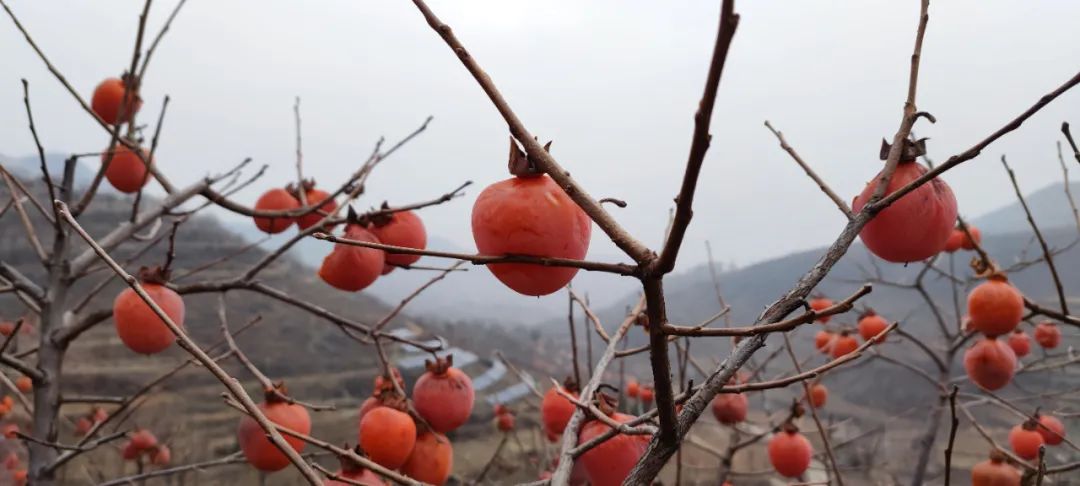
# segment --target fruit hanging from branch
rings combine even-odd
[[[510,167],[514,177],[490,185],[477,197],[472,213],[472,231],[479,254],[492,256],[515,255],[583,259],[587,252],[591,234],[592,221],[554,180],[537,170],[511,138]],[[531,296],[548,295],[565,287],[577,273],[577,268],[561,267],[519,263],[500,263],[486,266],[502,283],[519,293]]]
[[[395,246],[419,249],[425,249],[427,244],[427,234],[422,221],[414,211],[402,211],[372,218],[371,232],[384,244]],[[386,268],[383,273],[388,273],[398,266],[406,266],[414,264],[420,259],[421,255],[401,254],[386,254]],[[384,202],[384,210],[388,206]]]
[[[436,432],[446,433],[456,429],[467,422],[472,412],[475,396],[471,379],[459,369],[452,367],[453,359],[451,355],[444,358],[426,361],[426,372],[417,379],[412,392],[412,398],[415,409]]]
[[[808,439],[800,433],[798,429],[791,421],[783,423],[781,430],[775,433],[768,443],[767,450],[770,462],[775,470],[784,477],[794,478],[801,476],[808,468],[811,461],[813,450],[812,446]]]
[[[988,336],[997,336],[1006,334],[1014,330],[1020,322],[1024,314],[1024,302],[1022,294],[1011,284],[1003,273],[994,271],[988,276],[986,281],[971,290],[968,296],[968,314],[974,329]]]
[[[971,472],[972,486],[1021,486],[1021,476],[1020,472],[1006,462],[1007,457],[1000,450],[994,449],[990,454],[990,459],[977,464],[973,467]]]
[[[451,442],[444,435],[429,431],[424,431],[416,439],[415,446],[401,470],[405,475],[422,482],[439,486],[443,485],[448,479],[453,466],[453,450]]]
[[[124,81],[130,77],[126,72],[121,78],[107,78],[97,85],[93,93],[91,101],[91,108],[104,122],[110,125],[117,125],[129,122],[142,106],[142,100],[138,94],[138,79],[132,79],[132,91],[128,92]]]
[[[541,417],[545,430],[548,434],[549,438],[553,436],[557,437],[562,434],[575,410],[575,405],[570,401],[558,393],[557,389],[553,387],[547,391],[543,398],[541,406]],[[577,383],[568,377],[563,386],[564,391],[574,397],[578,397],[578,388]]]
[[[104,176],[114,188],[123,193],[135,193],[145,186],[149,180],[147,164],[153,163],[149,152],[140,147],[136,153],[123,144],[118,144],[113,147],[111,158],[108,152],[101,154],[102,164],[109,163]]]
[[[116,297],[113,306],[113,316],[117,333],[123,343],[130,349],[141,354],[154,354],[165,350],[176,340],[176,336],[165,323],[133,289],[127,288]],[[184,327],[185,305],[181,296],[166,286],[169,278],[169,270],[162,267],[142,267],[138,275],[143,289],[149,296],[177,326]]]
[[[334,212],[338,206],[337,202],[332,198],[330,193],[316,188],[314,180],[309,179],[305,181],[299,186],[291,184],[286,187],[286,191],[299,203],[307,200],[307,207],[318,207],[316,211],[300,216],[296,220],[296,226],[302,231],[307,229],[317,224],[324,219],[325,215],[320,213],[325,213],[329,214]],[[327,232],[332,231],[333,225],[328,224],[322,228]],[[301,198],[300,191],[302,187],[304,199]]]
[[[1029,420],[1021,424],[1014,426],[1009,433],[1008,438],[1011,447],[1016,455],[1024,459],[1030,460],[1038,457],[1039,449],[1045,442],[1043,436],[1038,430],[1038,423],[1033,420]]]
[[[1046,349],[1051,349],[1055,348],[1059,345],[1061,338],[1061,334],[1059,328],[1052,322],[1046,321],[1036,325],[1034,335],[1036,342],[1042,347]]]
[[[251,416],[245,415],[240,419],[237,431],[238,442],[247,462],[258,470],[272,472],[280,470],[290,465],[290,460],[267,436],[266,432]],[[298,404],[290,404],[281,397],[285,390],[284,385],[278,385],[277,390],[267,390],[264,401],[259,404],[259,408],[269,421],[302,434],[310,434],[311,428],[310,415],[306,408]],[[286,434],[281,434],[284,439],[295,451],[301,452],[307,443],[300,439]]]
[[[971,381],[983,388],[991,391],[1000,389],[1009,383],[1014,375],[1017,362],[1016,355],[1008,345],[994,337],[986,337],[979,340],[964,353],[964,367]]]
[[[260,211],[287,211],[299,209],[301,204],[286,188],[274,188],[263,193],[255,203],[254,209]],[[258,229],[269,234],[277,234],[285,231],[295,222],[295,218],[282,216],[272,217],[265,217],[255,216],[254,221]]]
[[[337,243],[329,255],[325,257],[318,272],[319,277],[328,284],[340,290],[356,292],[368,287],[381,275],[385,264],[385,253],[381,250],[350,245],[343,243]],[[346,225],[344,237],[348,239],[373,243],[381,242],[364,227],[357,223],[350,222]]]
[[[371,460],[386,468],[397,469],[404,465],[412,452],[417,440],[417,428],[413,419],[404,411],[405,403],[403,396],[380,396],[381,405],[367,412],[359,422],[359,445]]]

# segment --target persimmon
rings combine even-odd
[[[5,457],[3,462],[5,470],[13,470],[18,468],[20,464],[20,461],[16,453],[12,451]]]
[[[149,180],[147,163],[152,163],[149,152],[140,147],[138,154],[122,144],[118,144],[114,147],[111,161],[108,152],[101,154],[102,164],[109,160],[105,173],[105,177],[114,188],[123,193],[134,193],[140,190]]]
[[[93,422],[89,418],[85,417],[79,417],[76,421],[75,428],[75,432],[76,436],[81,437],[86,435],[90,430],[93,426]]]
[[[1009,433],[1008,438],[1010,445],[1016,455],[1027,460],[1035,459],[1038,455],[1039,448],[1044,445],[1045,441],[1043,437],[1039,432],[1037,423],[1029,419],[1022,424],[1015,425]]]
[[[563,431],[576,409],[574,404],[557,392],[556,388],[551,388],[545,393],[541,406],[541,416],[545,431],[549,434],[560,435]],[[577,397],[577,385],[568,379],[566,385],[562,388],[572,396]]]
[[[812,445],[806,437],[802,435],[792,423],[786,422],[783,426],[782,430],[774,434],[767,446],[770,462],[776,471],[783,476],[794,478],[802,475],[809,467],[813,451]]]
[[[640,386],[638,382],[634,379],[630,379],[627,383],[626,388],[626,395],[631,398],[638,398],[640,391]]]
[[[368,455],[371,460],[389,469],[396,469],[405,464],[413,450],[417,439],[416,425],[411,417],[403,411],[384,405],[369,411],[360,422],[359,428],[360,446]]]
[[[501,413],[496,415],[495,422],[497,430],[504,432],[508,432],[514,429],[515,425],[515,418],[512,414],[507,412],[508,413]]]
[[[133,461],[138,459],[142,451],[131,441],[129,439],[125,444],[121,451],[121,455],[124,460],[128,460]]]
[[[13,439],[18,437],[18,432],[20,431],[20,427],[16,424],[12,423],[8,423],[0,427],[0,431],[5,438],[9,439]]]
[[[113,305],[113,316],[117,333],[123,343],[130,349],[141,354],[153,354],[163,351],[174,343],[176,336],[165,323],[133,289],[129,288],[121,292],[116,298]],[[143,267],[139,273],[143,289],[154,303],[178,326],[184,327],[185,305],[181,296],[165,285],[168,279],[168,272],[158,267],[151,268]]]
[[[456,429],[468,421],[472,411],[475,395],[471,379],[459,369],[452,367],[453,355],[426,362],[426,371],[414,384],[412,398],[416,410],[436,432],[445,433]]]
[[[405,475],[422,482],[440,486],[446,482],[452,469],[453,463],[453,451],[451,443],[444,435],[428,431],[420,434],[416,439],[415,446],[401,470]]]
[[[362,484],[366,486],[386,486],[386,483],[375,473],[349,458],[345,456],[340,456],[341,469],[334,473],[336,476],[353,482],[353,483],[329,479],[324,481],[323,486],[347,486],[354,483]],[[357,449],[358,454],[361,451]]]
[[[368,412],[381,405],[377,397],[371,396],[373,397],[369,397],[362,402],[358,412],[358,419],[362,420],[364,416]]]
[[[963,231],[957,228],[954,228],[947,239],[943,251],[949,253],[953,253],[960,249],[966,236]]]
[[[815,336],[815,348],[825,354],[830,354],[830,346],[835,338],[835,334],[826,330],[819,330]]]
[[[968,230],[971,236],[970,237],[965,233],[962,230],[960,231],[963,237],[961,241],[961,248],[967,250],[974,250],[977,244],[981,243],[981,231],[976,227],[968,225]]]
[[[825,405],[828,397],[828,390],[822,383],[817,383],[810,386],[809,392],[809,403],[815,408],[819,408]]]
[[[99,407],[94,407],[90,415],[93,422],[97,423],[104,422],[109,416],[107,412],[103,408]]]
[[[1047,321],[1036,325],[1034,335],[1036,342],[1042,347],[1048,349],[1056,348],[1060,344],[1061,335],[1060,331],[1054,323]]]
[[[13,471],[12,476],[15,486],[22,486],[27,484],[28,476],[28,471],[25,469],[20,469]]]
[[[155,448],[151,456],[151,464],[158,466],[165,466],[171,464],[171,449],[166,445],[160,445]]]
[[[715,418],[721,423],[727,425],[732,425],[743,421],[746,419],[748,408],[748,399],[745,394],[737,393],[720,393],[715,396],[711,403],[712,412]]]
[[[1017,328],[1010,334],[1007,342],[1010,348],[1011,348],[1018,358],[1026,356],[1030,351],[1031,345],[1029,336],[1021,329]]]
[[[0,335],[7,337],[11,335],[14,331],[15,323],[7,321],[0,321]]]
[[[1057,445],[1063,442],[1066,432],[1064,424],[1057,418],[1051,415],[1045,414],[1037,414],[1036,416],[1038,423],[1037,431],[1042,435],[1046,444],[1051,445]]]
[[[869,308],[867,311],[863,313],[858,322],[858,332],[864,341],[869,341],[882,332],[888,327],[888,321]],[[883,341],[879,341],[874,344],[879,344]]]
[[[254,209],[261,211],[290,211],[300,208],[300,202],[284,188],[273,188],[262,194],[256,202]],[[254,216],[254,221],[258,229],[269,234],[276,234],[286,231],[294,222],[296,218],[283,216],[271,217],[264,217]]]
[[[585,257],[590,242],[592,221],[552,178],[529,168],[528,160],[511,139],[511,169],[515,177],[492,184],[479,194],[474,204],[472,214],[472,231],[479,254],[492,256],[519,255],[581,259]],[[548,295],[565,287],[579,271],[575,268],[518,263],[500,263],[486,266],[497,279],[516,292],[531,296]]]
[[[648,405],[652,403],[654,399],[655,391],[652,386],[641,386],[639,392],[639,398],[644,405]]]
[[[985,337],[977,342],[964,353],[964,367],[970,379],[979,386],[985,389],[993,391],[1001,388],[1010,382],[1014,374],[1017,362],[1016,355],[1009,346],[993,337]]]
[[[237,430],[238,442],[247,462],[257,469],[269,472],[281,470],[290,464],[289,458],[270,441],[262,427],[251,416],[245,415],[240,420]],[[311,422],[309,413],[302,405],[288,403],[272,390],[267,390],[264,401],[259,404],[259,408],[270,422],[306,435],[311,432]],[[281,434],[287,444],[298,453],[304,449],[306,443],[300,439],[286,434]],[[284,394],[283,386],[277,390]]]
[[[158,445],[158,440],[154,434],[148,430],[139,428],[135,430],[135,432],[131,435],[130,440],[134,447],[140,451],[153,448]]]
[[[957,216],[957,203],[951,188],[941,178],[934,178],[903,196],[881,211],[862,228],[860,238],[870,252],[884,260],[895,263],[907,263],[926,259],[942,251],[953,230]],[[905,141],[900,160],[884,192],[885,197],[927,173],[927,168],[914,160],[926,150],[921,143]],[[859,212],[867,204],[878,188],[882,174],[878,173],[865,187],[852,203],[852,211]],[[887,156],[887,147],[883,147],[882,158]]]
[[[816,312],[820,312],[834,305],[833,301],[824,297],[817,297],[809,300],[809,305],[812,310]],[[827,323],[830,320],[831,316],[827,315],[821,315],[816,317],[816,321],[823,324]]]
[[[347,291],[359,291],[371,285],[381,274],[384,267],[385,253],[381,250],[338,243],[334,247],[330,254],[325,257],[319,269],[318,274],[323,281],[336,288]],[[348,239],[376,243],[380,242],[376,237],[363,227],[357,224],[348,224],[344,236]]]
[[[33,384],[31,378],[25,375],[23,375],[18,377],[15,381],[16,388],[23,393],[27,393],[31,392],[33,388]]]
[[[968,296],[968,313],[974,329],[988,336],[994,336],[1003,335],[1012,331],[1020,322],[1024,314],[1024,302],[1022,294],[1010,284],[1004,274],[994,272],[987,280],[971,290]]]
[[[120,78],[106,78],[94,90],[91,101],[91,108],[104,122],[110,125],[115,125],[129,122],[142,106],[142,101],[135,89],[128,95],[124,80]],[[133,87],[137,87],[137,83],[133,83]]]
[[[974,466],[971,473],[972,486],[1021,486],[1021,474],[1013,467],[1006,462],[1006,456],[1001,452],[995,449],[991,453],[989,459],[979,463]]]
[[[840,333],[841,334],[834,339],[831,349],[831,356],[835,359],[853,352],[858,348],[858,341],[845,330]]]
[[[297,217],[295,221],[298,228],[302,231],[307,229],[319,223],[326,216],[319,211],[326,213],[332,213],[337,209],[338,205],[328,192],[315,188],[313,180],[303,182],[304,193],[308,207],[314,206],[319,208],[316,211]],[[286,188],[290,194],[298,203],[302,203],[305,199],[301,199],[299,191],[296,185],[291,185]],[[328,231],[332,229],[332,225],[323,226]],[[298,207],[303,205],[299,204]]]
[[[585,472],[591,486],[620,486],[634,466],[643,455],[649,443],[649,435],[628,435],[620,433],[582,454],[578,459]],[[611,430],[608,425],[598,420],[592,420],[584,425],[579,434],[578,443],[585,443]],[[620,413],[609,413],[614,422],[625,423],[632,421],[635,417]]]
[[[423,222],[414,211],[402,211],[383,216],[373,218],[373,223],[370,231],[384,244],[395,246],[419,249],[426,249],[427,235]],[[396,266],[406,266],[416,263],[422,255],[402,254],[395,254],[387,253],[386,258],[386,264],[392,268]]]

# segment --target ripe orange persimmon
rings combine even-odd
[[[412,452],[417,439],[416,425],[411,417],[406,413],[390,406],[380,406],[366,413],[359,426],[360,446],[368,455],[371,460],[389,469],[396,469],[404,465]]]
[[[23,393],[27,393],[31,392],[33,388],[33,384],[31,378],[25,375],[23,375],[18,377],[15,381],[16,388]]]
[[[108,152],[102,154],[101,158],[103,164],[108,160],[109,164],[104,175],[111,185],[119,191],[125,193],[134,193],[138,191],[150,180],[147,167],[142,159],[146,159],[147,163],[153,163],[148,152],[144,149],[139,148],[142,158],[137,154],[124,145],[117,144],[110,159]]]
[[[825,354],[829,354],[831,350],[830,349],[832,343],[835,338],[835,334],[826,330],[819,330],[815,336],[815,348]]]
[[[452,355],[445,358],[438,358],[434,361],[428,360],[426,364],[427,370],[414,384],[412,398],[416,410],[436,432],[446,433],[456,429],[468,421],[472,411],[475,395],[471,379],[459,369],[452,367]]]
[[[995,273],[984,282],[972,289],[968,296],[968,314],[975,329],[988,336],[995,336],[1007,334],[1017,327],[1024,314],[1024,302],[1023,297],[1017,289],[1011,285],[1003,274]]]
[[[507,412],[505,413],[501,413],[496,415],[495,422],[497,430],[504,432],[508,432],[514,429],[515,425],[515,417],[511,413]]]
[[[453,463],[453,451],[451,443],[444,435],[431,432],[423,432],[416,439],[415,445],[405,464],[400,469],[405,475],[422,482],[440,486],[446,482],[452,469]]]
[[[1057,418],[1051,415],[1043,414],[1037,416],[1039,427],[1036,429],[1043,437],[1046,444],[1051,445],[1057,445],[1063,442],[1066,432],[1064,424]]]
[[[268,439],[265,432],[252,417],[245,415],[240,420],[237,431],[239,445],[248,463],[262,471],[272,472],[285,468],[290,464],[289,458]],[[259,404],[259,408],[270,422],[280,425],[302,434],[309,434],[311,429],[311,420],[307,409],[297,404],[290,404],[282,399],[275,393],[268,391],[264,401]],[[306,444],[303,440],[282,433],[285,441],[297,452],[302,451]]]
[[[819,408],[825,405],[828,395],[828,390],[822,383],[817,383],[810,386],[809,403],[815,408]]]
[[[1034,333],[1035,340],[1042,348],[1051,349],[1055,348],[1060,344],[1061,335],[1060,331],[1054,323],[1047,321],[1036,325]]]
[[[371,396],[373,397],[369,397],[362,402],[358,412],[358,419],[362,420],[364,416],[368,412],[381,405],[377,397]]]
[[[166,350],[177,338],[165,323],[133,289],[129,288],[121,292],[116,298],[113,305],[113,316],[118,336],[127,347],[140,354],[153,354]],[[151,268],[143,267],[139,273],[143,289],[151,298],[177,326],[184,327],[185,305],[179,294],[165,286],[168,278],[167,272],[157,267]]]
[[[551,388],[546,393],[542,401],[541,410],[541,416],[545,431],[549,434],[549,436],[553,434],[557,436],[561,434],[575,411],[575,405],[558,393],[555,388]],[[568,382],[564,388],[571,396],[578,397],[576,385]]]
[[[809,304],[812,310],[816,312],[820,312],[834,305],[833,301],[824,297],[817,297],[810,300]],[[831,316],[825,315],[816,317],[816,321],[825,324],[830,320]]]
[[[254,209],[261,211],[288,211],[297,209],[301,206],[298,200],[284,188],[273,188],[262,194],[256,202]],[[271,234],[281,233],[288,229],[296,220],[292,217],[259,217],[257,216],[253,218],[257,228],[264,232]]]
[[[640,386],[638,382],[634,379],[630,379],[627,383],[626,388],[626,395],[631,398],[638,398],[640,391]]]
[[[0,335],[7,337],[11,335],[14,331],[15,323],[8,321],[0,321]]]
[[[953,253],[960,249],[966,236],[963,231],[955,227],[950,234],[943,249],[946,253]]]
[[[93,422],[89,418],[85,417],[80,417],[76,420],[75,431],[76,436],[81,437],[86,435],[93,426]]]
[[[114,125],[130,121],[133,115],[138,112],[142,105],[142,101],[136,90],[125,98],[126,88],[124,80],[117,78],[107,78],[96,87],[92,95],[91,104],[92,110],[107,124]]]
[[[426,249],[427,235],[422,221],[414,211],[403,211],[380,217],[373,218],[373,223],[370,230],[383,244],[395,246],[419,249]],[[386,263],[391,270],[396,265],[402,266],[414,264],[422,255],[400,254],[387,253],[386,258]]]
[[[632,435],[618,434],[613,437],[581,455],[578,459],[584,470],[589,482],[593,486],[617,486],[621,484],[644,453],[648,445],[649,437],[645,435]],[[585,424],[580,431],[578,439],[579,443],[584,443],[610,430],[609,426],[598,420],[592,420]],[[628,423],[636,417],[619,413],[611,413],[611,418],[615,421],[621,423]]]
[[[784,425],[782,430],[776,433],[769,442],[767,448],[770,462],[776,471],[783,476],[793,478],[801,475],[808,469],[812,455],[812,446],[808,439],[800,433],[794,425],[789,422]]]
[[[732,425],[743,421],[746,419],[748,408],[748,399],[745,394],[737,393],[720,393],[715,396],[711,403],[712,412],[715,418],[721,423],[727,425]]]
[[[858,341],[845,330],[840,333],[833,342],[831,349],[831,354],[833,358],[839,358],[855,351],[858,347]]]
[[[872,309],[868,309],[860,318],[858,322],[858,330],[860,335],[864,341],[870,341],[877,335],[885,330],[888,326],[888,321],[879,315],[875,313]],[[875,343],[879,345],[882,341]]]
[[[972,486],[1021,486],[1021,474],[1013,467],[1006,462],[1006,456],[996,449],[991,452],[989,459],[974,466],[971,473]]]
[[[171,451],[168,446],[162,444],[155,448],[151,456],[151,464],[158,466],[166,466],[170,464],[171,460]]]
[[[319,212],[331,213],[336,210],[338,206],[336,201],[332,198],[330,193],[316,188],[313,181],[304,181],[304,195],[308,206],[317,206],[318,210],[296,218],[296,224],[301,231],[305,230],[318,223],[326,216]],[[300,196],[299,191],[295,186],[289,186],[290,192],[293,197],[298,203],[303,201]],[[329,231],[333,226],[323,228]]]
[[[139,450],[142,451],[153,448],[158,445],[158,440],[154,434],[148,430],[139,428],[132,433],[130,440],[134,447]]]
[[[375,473],[350,459],[346,457],[340,457],[341,469],[334,474],[338,477],[367,486],[386,486],[386,483]],[[328,479],[324,481],[323,486],[347,486],[353,484],[349,482]]]
[[[946,183],[938,177],[901,197],[891,205],[881,210],[860,232],[860,239],[873,254],[889,262],[902,263],[924,260],[942,251],[953,230],[957,215],[957,204],[954,194]],[[886,195],[891,194],[926,173],[927,169],[910,156],[902,157],[886,188]],[[861,211],[877,189],[881,176],[880,172],[853,201],[852,208],[855,212]]]
[[[369,286],[380,276],[385,264],[385,253],[381,250],[337,243],[331,253],[325,257],[319,269],[318,274],[323,281],[336,288],[347,291],[359,291]],[[378,239],[363,227],[357,224],[348,224],[344,236],[348,239],[367,242],[380,243]]]
[[[27,484],[28,476],[28,471],[25,469],[20,469],[13,471],[12,476],[15,486],[22,486]]]
[[[1014,374],[1017,362],[1016,355],[1009,346],[993,337],[982,338],[964,353],[964,365],[970,379],[979,386],[992,391],[1002,388],[1011,381]]]
[[[1007,342],[1009,346],[1014,352],[1018,358],[1026,356],[1030,351],[1031,344],[1030,339],[1026,333],[1018,327],[1009,335]]]
[[[1024,459],[1030,460],[1037,457],[1039,449],[1045,442],[1043,436],[1039,433],[1037,424],[1033,421],[1029,420],[1022,424],[1017,425],[1012,428],[1009,434],[1008,439],[1011,447],[1016,455]]]
[[[968,235],[961,230],[959,230],[962,236],[961,243],[961,248],[967,250],[975,250],[975,245],[981,242],[981,231],[974,226],[968,225],[968,230],[972,236],[969,239]]]
[[[648,405],[652,403],[654,399],[655,391],[653,387],[644,385],[639,388],[639,398],[644,405]]]
[[[496,256],[507,255],[523,255],[580,259],[585,257],[590,242],[592,222],[555,181],[545,174],[527,174],[523,174],[488,186],[477,198],[472,211],[472,229],[475,243],[480,254]],[[565,287],[577,273],[577,268],[515,263],[486,265],[497,279],[518,293],[531,296],[548,295]],[[512,142],[512,160],[515,153],[524,162],[524,157]]]

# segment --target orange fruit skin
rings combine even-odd
[[[558,393],[555,388],[550,388],[542,400],[541,411],[541,416],[544,427],[549,436],[553,435],[556,436],[561,435],[567,424],[571,418],[575,410],[575,405]],[[577,397],[576,392],[570,395]]]
[[[825,298],[815,298],[810,301],[809,304],[812,310],[819,312],[824,310],[834,305],[832,300]],[[818,322],[824,324],[830,320],[831,316],[826,315],[824,316],[820,316],[815,319]]]
[[[33,384],[31,378],[24,375],[19,377],[15,381],[16,387],[20,392],[25,393],[29,393],[33,388]]]
[[[1045,443],[1042,435],[1036,430],[1026,430],[1020,425],[1015,425],[1010,432],[1008,438],[1011,447],[1016,455],[1024,459],[1035,459],[1038,455],[1039,447]]]
[[[1044,322],[1036,326],[1034,334],[1036,342],[1040,344],[1043,348],[1050,349],[1056,348],[1059,345],[1061,337],[1060,331],[1054,323]]]
[[[823,385],[819,383],[811,386],[810,391],[809,400],[811,405],[816,408],[819,408],[825,405],[828,395],[828,389]]]
[[[371,231],[381,242],[388,245],[419,249],[426,249],[427,235],[422,220],[412,211],[393,213],[391,222],[383,226],[372,225]],[[391,270],[395,267],[391,265],[410,265],[416,263],[422,255],[396,254],[387,253],[386,262]]]
[[[124,145],[117,144],[114,148],[113,154],[105,173],[105,177],[114,188],[123,193],[134,193],[140,190],[151,178],[148,174],[147,166],[139,156]],[[149,152],[140,148],[140,152],[147,162],[152,163]],[[110,158],[107,151],[101,157],[103,165]]]
[[[650,436],[617,434],[613,437],[581,455],[577,462],[581,464],[589,481],[592,486],[619,486],[628,475],[647,448]],[[584,443],[607,432],[611,427],[598,420],[592,420],[584,425],[579,434],[579,443]],[[616,412],[611,418],[620,423],[631,422],[635,417]]]
[[[425,432],[416,438],[416,442],[411,454],[401,469],[404,474],[419,481],[439,486],[443,485],[447,481],[453,466],[453,450],[450,441],[443,435],[430,432]]]
[[[768,444],[767,449],[770,461],[776,471],[783,476],[793,478],[801,475],[808,469],[812,455],[812,446],[807,438],[800,433],[782,431],[775,434]]]
[[[356,292],[368,287],[378,279],[385,265],[385,251],[338,243],[334,247],[330,254],[325,257],[318,272],[319,277],[328,284],[340,290]],[[348,239],[376,243],[380,242],[377,238],[364,228],[358,225],[349,225],[346,229],[344,237]]]
[[[276,211],[283,211],[294,210],[300,208],[300,203],[289,192],[282,188],[275,188],[267,191],[259,197],[255,204],[255,210]],[[294,218],[288,217],[253,217],[254,221],[258,229],[269,234],[276,234],[286,231],[294,222]]]
[[[142,105],[141,99],[136,95],[129,96],[130,110],[125,107],[122,111],[126,89],[123,81],[119,78],[107,78],[96,87],[91,98],[91,109],[107,124],[114,125],[130,121],[133,115],[138,112]]]
[[[386,482],[381,479],[378,475],[371,471],[366,469],[352,472],[345,472],[340,470],[335,473],[336,475],[367,486],[386,486]],[[354,483],[349,483],[342,481],[326,479],[323,484],[325,486],[350,486]]]
[[[163,321],[132,289],[128,288],[121,292],[114,301],[113,315],[118,336],[129,349],[141,354],[153,354],[163,351],[173,344],[176,337]],[[183,300],[176,292],[164,286],[152,283],[142,283],[143,289],[174,323],[181,327],[184,325],[185,307]]]
[[[954,228],[947,240],[943,251],[949,253],[953,253],[961,248],[966,235],[961,230]]]
[[[855,351],[858,347],[858,342],[853,336],[847,335],[840,335],[835,338],[832,347],[832,352],[831,354],[834,359],[839,358]]]
[[[1002,388],[1010,382],[1015,372],[1017,361],[1015,353],[1008,345],[993,338],[986,338],[980,340],[964,353],[964,366],[970,379],[979,386],[992,391]]]
[[[359,431],[361,448],[366,452],[371,460],[389,469],[397,469],[405,464],[413,450],[417,439],[416,425],[411,417],[407,414],[398,410],[384,406],[380,406],[366,413],[360,422]]]
[[[1006,334],[1014,330],[1020,322],[1024,314],[1024,303],[1022,294],[1004,279],[991,278],[972,289],[968,296],[968,313],[974,329],[988,336],[997,336]]]
[[[237,431],[238,442],[245,457],[250,464],[257,469],[269,472],[281,470],[291,464],[288,457],[271,442],[264,431],[254,419],[246,415],[240,419]],[[264,402],[259,404],[260,409],[269,421],[305,435],[310,434],[311,426],[310,416],[307,410],[300,405],[281,402],[270,403]],[[285,434],[281,434],[286,442],[297,452],[301,452],[307,444],[300,439]]]
[[[974,466],[971,473],[972,482],[972,486],[1021,486],[1021,475],[1017,470],[1005,462],[990,460],[986,460]]]
[[[1018,358],[1023,357],[1030,353],[1031,343],[1030,339],[1027,334],[1018,328],[1014,332],[1010,333],[1007,342],[1009,346],[1014,352]]]
[[[748,399],[745,394],[731,393],[722,393],[716,395],[711,403],[711,409],[714,416],[720,423],[727,425],[732,425],[743,421],[746,419],[748,408]]]
[[[858,332],[864,341],[869,341],[888,327],[888,321],[879,315],[874,314],[866,316],[859,320],[858,325]],[[879,342],[875,344],[881,344]]]
[[[322,190],[316,188],[305,192],[305,196],[309,206],[313,206],[318,205],[320,211],[331,213],[336,210],[338,206],[335,200],[330,198],[330,194]],[[298,217],[295,222],[300,230],[305,230],[315,225],[325,217],[317,211]],[[325,228],[329,231],[331,228]]]
[[[860,231],[860,239],[873,254],[884,260],[895,263],[906,263],[924,260],[942,251],[954,228],[957,215],[957,204],[954,194],[946,183],[938,177],[903,196],[878,214]],[[916,162],[905,162],[898,165],[886,189],[886,196],[926,173],[927,168]],[[863,208],[878,187],[879,173],[853,201],[852,209],[857,212]]]
[[[968,226],[968,230],[971,234],[972,238],[968,238],[966,234],[961,230],[960,232],[962,236],[960,248],[967,250],[974,250],[976,244],[981,243],[981,231],[977,228],[973,226]]]
[[[1039,416],[1039,423],[1042,425],[1036,429],[1044,439],[1045,443],[1049,445],[1057,445],[1063,442],[1066,434],[1066,430],[1064,425],[1060,420],[1053,416],[1044,414]]]
[[[417,412],[422,416],[435,431],[445,433],[456,429],[468,421],[473,408],[475,395],[471,379],[459,369],[451,367],[447,369],[445,374],[440,375],[427,371],[414,384],[412,399]]]
[[[836,336],[832,333],[825,330],[820,330],[815,336],[815,348],[825,354],[830,354],[830,345]]]
[[[630,379],[626,386],[626,395],[631,398],[637,398],[640,391],[639,384],[636,380]]]
[[[591,220],[549,176],[545,175],[540,177],[524,178],[514,177],[488,186],[477,198],[472,211],[472,229],[475,243],[480,254],[498,256],[510,254],[577,259],[583,259],[587,252],[591,235]],[[523,295],[538,296],[551,294],[566,286],[577,273],[578,268],[554,267],[516,263],[486,265],[497,279],[510,288]]]

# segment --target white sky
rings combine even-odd
[[[259,187],[240,194],[237,199],[252,203],[262,189],[294,178],[292,97],[302,95],[306,172],[328,186],[354,170],[381,134],[392,140],[412,130],[429,114],[436,116],[428,132],[376,171],[363,204],[404,203],[440,195],[467,178],[477,182],[465,199],[423,212],[429,231],[470,249],[469,208],[481,187],[506,177],[507,130],[504,123],[457,60],[408,1],[189,1],[156,55],[145,83],[142,121],[155,121],[164,94],[172,96],[157,160],[179,185],[249,157],[272,166]],[[899,121],[918,10],[918,0],[801,1],[745,0],[736,5],[743,18],[724,75],[713,123],[714,140],[703,173],[681,268],[704,260],[703,240],[710,239],[720,260],[745,263],[830,242],[844,223],[832,205],[785,155],[761,122],[769,118],[840,195],[849,200],[878,169],[877,152],[882,136],[891,137]],[[626,199],[630,207],[612,211],[634,233],[656,247],[682,174],[696,106],[716,28],[719,1],[559,0],[430,0],[431,7],[449,24],[497,83],[532,132],[554,141],[553,154],[594,196]],[[930,138],[931,155],[940,160],[977,142],[1080,68],[1079,1],[938,0],[932,3],[919,94],[919,107],[938,116],[937,126],[921,122],[916,133]],[[11,0],[11,6],[52,60],[87,98],[98,81],[118,74],[128,66],[141,0],[54,1]],[[38,126],[48,151],[98,151],[108,142],[105,134],[83,113],[45,69],[5,16],[0,19],[0,152],[19,156],[33,151],[22,108],[20,77],[29,78]],[[1026,189],[1033,190],[1060,179],[1054,148],[1060,122],[1070,117],[1080,129],[1080,92],[1073,91],[982,156],[945,176],[959,197],[962,214],[974,215],[1013,201],[997,157],[1006,152]],[[618,251],[595,231],[592,255],[610,260]],[[174,3],[158,0],[148,30],[155,33]]]

